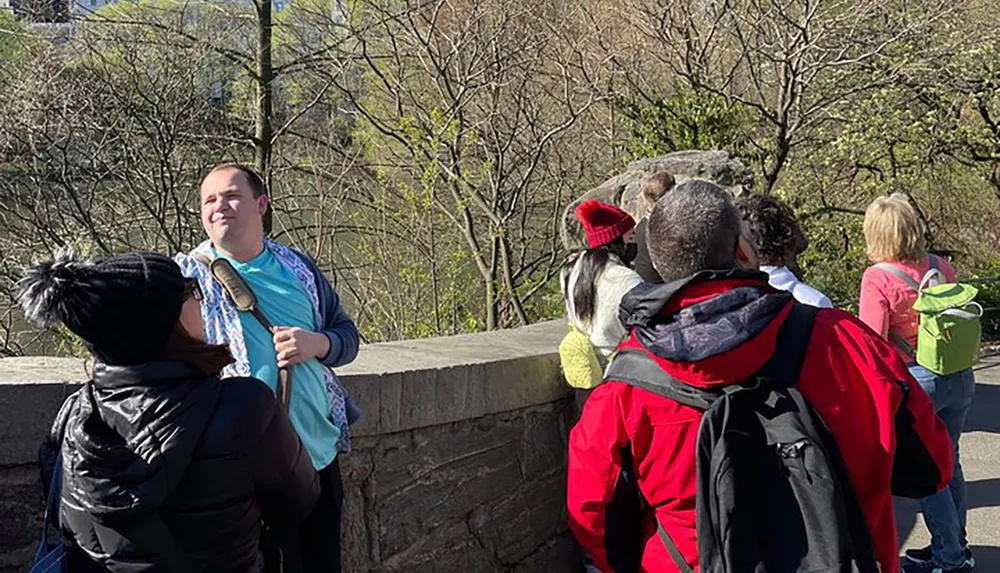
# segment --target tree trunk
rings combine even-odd
[[[273,83],[274,75],[272,63],[272,33],[273,25],[271,0],[255,0],[258,18],[257,73],[257,105],[255,123],[255,168],[263,179],[270,194],[271,186],[271,163],[273,128],[272,124],[273,106]],[[272,227],[273,207],[270,207],[264,217],[264,228],[266,233],[270,233]]]
[[[488,275],[485,282],[486,290],[486,309],[487,313],[486,322],[486,330],[490,331],[498,329],[498,320],[499,300],[496,289],[497,285],[498,252],[499,244],[499,240],[494,231],[494,235],[491,241],[491,256]],[[491,231],[494,229],[491,224]]]
[[[790,142],[785,126],[779,126],[775,139],[776,146],[775,155],[772,162],[764,171],[764,184],[763,193],[770,194],[773,190],[790,152]]]
[[[435,226],[433,213],[428,216],[428,220],[430,260],[430,273],[435,336],[442,336],[441,323],[441,316],[438,275]],[[431,205],[434,205],[434,192],[432,189],[431,194]]]
[[[513,279],[511,265],[510,246],[505,237],[500,237],[502,275],[511,305],[521,325],[528,325],[529,322],[522,303],[516,291]]]

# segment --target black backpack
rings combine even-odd
[[[701,573],[874,573],[879,571],[870,532],[842,458],[830,431],[794,386],[798,380],[818,308],[793,303],[792,310],[780,328],[774,356],[753,380],[716,391],[701,390],[672,378],[642,349],[623,349],[610,363],[604,379],[623,382],[705,411],[698,433],[696,519]],[[659,535],[682,573],[692,571],[660,523]]]

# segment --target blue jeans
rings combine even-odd
[[[932,400],[936,412],[946,426],[955,450],[955,457],[953,478],[948,487],[936,494],[920,500],[925,523],[932,536],[932,559],[935,565],[945,568],[956,568],[965,563],[966,533],[966,487],[959,454],[959,439],[974,396],[975,381],[972,369],[945,376],[938,375],[919,365],[910,365],[910,372]]]

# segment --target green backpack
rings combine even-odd
[[[974,286],[957,283],[943,283],[943,276],[938,267],[938,258],[932,255],[930,259],[930,268],[919,284],[903,271],[890,263],[878,263],[875,267],[886,271],[901,279],[918,294],[913,308],[920,315],[916,353],[903,337],[890,332],[891,339],[908,355],[915,355],[918,364],[939,375],[947,375],[970,368],[979,362],[982,330],[980,319],[983,313],[982,307],[974,301],[979,291]]]

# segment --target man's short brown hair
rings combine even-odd
[[[243,174],[250,187],[254,197],[255,198],[268,194],[267,189],[262,177],[253,169],[243,164],[235,163],[226,163],[214,167],[209,173],[209,175],[220,171],[230,170],[234,170]]]

